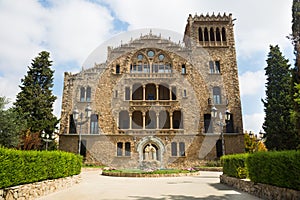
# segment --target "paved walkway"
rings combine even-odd
[[[41,200],[109,200],[125,199],[138,200],[161,200],[165,199],[174,200],[183,200],[187,199],[192,200],[198,199],[207,200],[255,200],[260,198],[258,198],[243,192],[238,191],[225,185],[219,183],[219,175],[222,173],[216,172],[201,172],[200,176],[189,177],[155,178],[135,178],[113,177],[101,176],[99,171],[85,171],[81,173],[82,179],[81,183],[67,189],[50,194],[38,199]]]

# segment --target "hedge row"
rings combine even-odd
[[[48,179],[53,179],[65,177],[74,175],[79,174],[81,170],[82,158],[81,156],[65,152],[57,151],[23,151],[10,149],[0,148],[0,188],[35,182]]]
[[[227,155],[222,157],[223,169],[223,173],[231,177],[244,178],[248,177],[252,181],[258,183],[262,183],[276,186],[280,187],[293,189],[300,190],[300,151],[282,151],[280,152],[259,152],[252,154],[245,154]]]
[[[247,174],[247,170],[245,164],[245,162],[248,156],[248,154],[238,154],[234,155],[229,155],[223,156],[222,155],[221,160],[223,167],[223,173],[229,176],[239,178],[246,178]]]
[[[300,190],[300,151],[283,151],[281,152],[259,152],[254,154],[250,154],[246,160],[246,164],[251,181],[256,182],[263,183],[276,186],[298,190]]]

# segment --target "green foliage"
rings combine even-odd
[[[54,70],[50,69],[52,61],[49,60],[50,55],[47,51],[42,51],[32,62],[31,67],[28,67],[28,71],[26,76],[21,81],[21,91],[17,95],[15,105],[18,112],[21,118],[27,122],[26,130],[28,129],[32,133],[39,133],[43,130],[47,133],[53,133],[56,125],[58,124],[58,120],[53,114],[53,104],[56,98],[52,93],[53,81],[53,76]]]
[[[0,146],[3,146],[9,148],[15,148],[18,146],[19,142],[20,135],[19,135],[21,128],[22,130],[23,124],[18,120],[18,116],[14,109],[11,108],[7,110],[4,110],[5,106],[5,105],[10,102],[4,97],[0,97]]]
[[[221,160],[223,164],[223,172],[224,174],[232,177],[241,178],[246,178],[247,176],[247,170],[245,166],[245,162],[249,154],[236,154],[234,155],[226,155],[221,157]]]
[[[57,151],[23,151],[10,149],[0,148],[0,167],[1,171],[0,176],[0,188],[2,188],[28,183],[35,182],[48,179],[53,179],[65,177],[75,175],[80,173],[81,169],[82,158],[81,156],[65,152]]]
[[[253,182],[262,183],[273,185],[280,187],[289,188],[293,189],[300,190],[300,151],[283,151],[281,152],[260,152],[253,154],[249,155],[246,161],[246,166],[248,170],[249,177]]]
[[[280,50],[277,44],[276,46],[270,46],[270,51],[268,55],[266,71],[267,80],[266,87],[266,98],[263,102],[265,108],[264,110],[266,114],[265,120],[263,126],[266,133],[265,137],[266,141],[265,143],[268,150],[281,150],[296,149],[298,144],[298,140],[294,125],[291,121],[291,115],[290,113],[293,108],[293,100],[291,96],[291,75],[290,66],[287,59],[285,59]]]

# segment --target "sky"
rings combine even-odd
[[[71,0],[0,0],[0,96],[5,96],[13,102],[19,90],[19,86],[31,63],[32,59],[36,57],[41,50],[49,51],[53,62],[52,67],[55,71],[53,92],[57,97],[54,107],[54,112],[59,118],[60,114],[64,72],[76,73],[80,71],[89,55],[100,45],[121,33],[138,29],[166,29],[183,34],[189,14],[226,13],[231,13],[236,20],[234,27],[242,106],[244,129],[257,133],[261,130],[264,119],[263,105],[260,100],[265,98],[265,85],[266,79],[264,70],[270,45],[279,45],[285,57],[290,60],[290,64],[294,65],[293,47],[287,37],[291,32],[292,11],[291,13],[292,0],[177,0]]]

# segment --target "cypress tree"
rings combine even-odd
[[[262,100],[265,108],[264,109],[266,115],[264,123],[263,128],[266,133],[265,137],[266,139],[266,147],[270,150],[276,150],[295,149],[297,145],[297,139],[295,131],[294,125],[291,121],[291,115],[290,113],[293,107],[293,100],[291,97],[291,75],[290,66],[287,59],[285,59],[281,52],[277,44],[276,46],[270,46],[270,51],[268,55],[267,63],[267,67],[265,69],[267,78],[266,89],[266,99]]]
[[[292,13],[292,19],[293,17],[292,24],[292,33],[291,38],[294,48],[294,53],[296,57],[295,61],[295,65],[292,71],[292,97],[294,100],[293,104],[294,106],[292,113],[293,121],[295,125],[295,127],[298,133],[298,137],[300,138],[300,102],[296,99],[299,99],[300,91],[300,39],[300,0],[293,0]]]
[[[18,113],[21,116],[22,120],[26,121],[26,130],[23,131],[28,135],[28,131],[32,134],[40,134],[43,130],[47,133],[53,133],[55,128],[58,123],[58,119],[54,116],[53,111],[53,104],[57,98],[52,94],[53,78],[54,70],[51,69],[52,62],[53,61],[49,60],[50,55],[47,51],[43,51],[38,54],[38,56],[32,60],[31,67],[28,67],[28,71],[23,80],[22,78],[20,86],[21,90],[17,95],[16,101],[14,104]],[[22,139],[26,141],[26,138]]]

